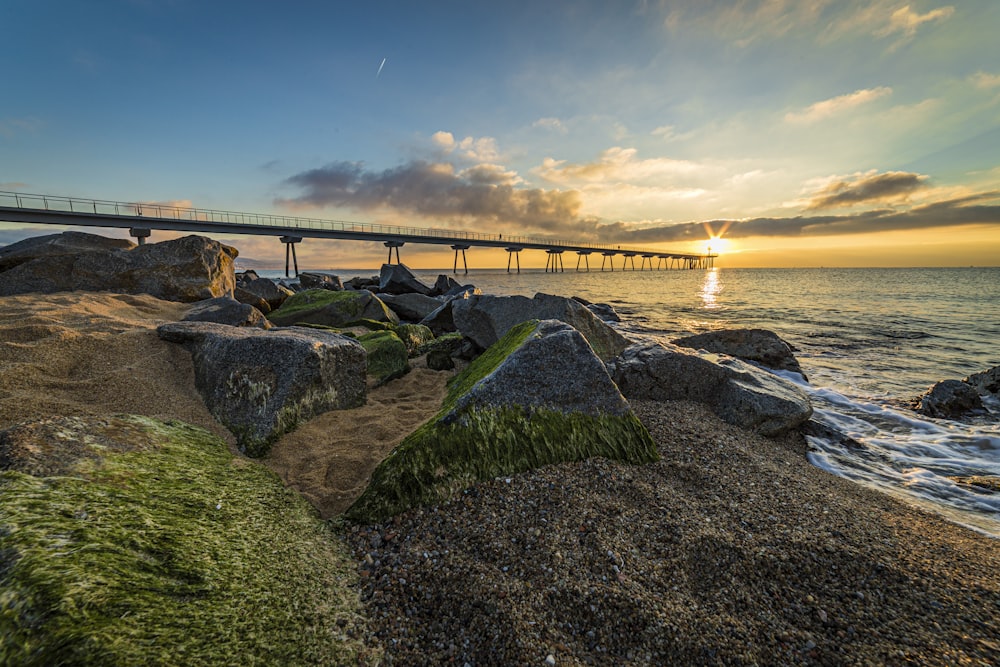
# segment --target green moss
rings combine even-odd
[[[231,455],[223,442],[206,431],[178,423],[163,423],[141,417],[120,417],[123,428],[148,432],[156,446],[124,452],[103,448],[96,457],[81,457],[65,475],[41,478],[9,470],[0,474],[0,664],[202,665],[357,664],[366,650],[356,635],[361,623],[351,556],[304,500],[264,467]]]
[[[396,333],[405,344],[411,357],[419,355],[421,348],[434,340],[434,336],[429,327],[419,324],[401,324],[394,329]]]
[[[468,413],[458,422],[444,426],[435,418],[410,435],[376,469],[366,490],[345,514],[351,520],[364,523],[380,522],[413,506],[439,503],[476,482],[525,471],[549,464],[582,460],[596,456],[633,463],[645,463],[658,460],[655,445],[646,430],[634,415],[593,417],[577,413],[569,414],[540,410],[528,416],[519,407],[497,410],[481,410]]]
[[[345,327],[362,327],[371,331],[395,331],[396,325],[389,321],[380,321],[363,318],[362,319],[354,320],[345,324]]]
[[[296,315],[300,315],[317,310],[334,303],[338,304],[341,310],[350,315],[360,316],[363,311],[360,292],[351,291],[336,291],[321,289],[311,289],[296,293],[286,299],[279,308],[268,314],[268,319],[279,319],[283,321],[294,321]]]
[[[378,522],[413,506],[441,502],[476,482],[525,471],[549,464],[581,460],[595,456],[633,463],[644,463],[657,460],[656,447],[647,431],[634,415],[594,417],[578,413],[567,414],[551,410],[535,410],[528,414],[518,406],[496,409],[477,409],[464,412],[445,424],[442,419],[475,384],[491,373],[536,330],[538,321],[528,321],[513,328],[451,381],[441,411],[402,442],[374,471],[369,486],[346,514],[349,519],[360,522]]]
[[[446,350],[449,354],[461,345],[463,338],[461,333],[454,332],[441,335],[419,346],[416,352],[418,355],[425,354],[434,350],[441,349]]]
[[[401,376],[410,370],[406,346],[393,331],[380,331],[361,335],[357,339],[365,348],[367,352],[367,374],[381,384]]]

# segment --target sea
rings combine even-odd
[[[611,304],[620,315],[622,333],[668,341],[680,336],[727,328],[762,328],[772,330],[792,346],[805,374],[778,373],[804,390],[813,402],[815,420],[855,441],[808,435],[808,461],[813,465],[941,515],[972,530],[1000,539],[1000,493],[956,482],[956,477],[987,476],[1000,478],[1000,402],[987,402],[985,413],[967,421],[927,418],[909,408],[915,399],[939,380],[958,379],[1000,365],[1000,268],[812,268],[756,269],[716,267],[712,269],[545,272],[541,270],[473,270],[453,276],[463,284],[473,284],[487,294],[531,296],[541,292]],[[344,278],[377,275],[378,271],[328,270]],[[442,271],[415,271],[417,277],[431,285]],[[279,272],[258,272],[278,278]]]

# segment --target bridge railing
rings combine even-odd
[[[689,253],[677,253],[648,249],[624,248],[616,244],[533,238],[522,236],[509,236],[440,228],[424,228],[324,219],[206,209],[153,202],[128,202],[0,191],[0,206],[23,209],[53,211],[91,215],[157,219],[238,225],[275,227],[288,229],[354,232],[393,237],[403,236],[452,239],[458,241],[489,242],[514,247],[525,245],[561,246],[619,253],[646,253],[679,257],[697,257],[701,255]]]

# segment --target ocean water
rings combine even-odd
[[[1000,364],[1000,268],[774,269],[731,269],[654,271],[576,272],[570,267],[565,273],[474,271],[456,276],[460,282],[476,284],[484,293],[532,295],[539,291],[612,304],[622,317],[622,331],[667,340],[687,334],[725,328],[767,328],[792,345],[808,380],[793,373],[781,374],[804,388],[813,402],[816,420],[854,439],[856,446],[809,436],[811,464],[941,514],[972,529],[1000,538],[1000,495],[954,482],[953,477],[976,475],[1000,476],[1000,404],[987,405],[989,412],[970,423],[921,417],[906,406],[939,379],[960,379]],[[414,271],[431,285],[440,271]],[[343,278],[378,272],[334,271]]]

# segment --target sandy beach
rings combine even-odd
[[[411,511],[382,526],[343,526],[343,534],[356,556],[372,630],[384,645],[386,664],[544,664],[548,658],[559,664],[999,664],[1000,655],[1000,543],[808,465],[801,437],[768,440],[726,425],[697,403],[633,403],[660,449],[662,461],[641,467],[596,460],[556,466],[476,486],[444,506]],[[234,441],[209,414],[196,391],[189,353],[156,337],[155,325],[182,318],[187,306],[143,296],[74,293],[6,298],[0,322],[0,428],[46,416],[127,413],[187,421]],[[282,439],[263,462],[306,497],[325,518],[335,518],[362,490],[372,468],[409,432],[438,409],[448,375],[417,366],[408,376],[371,391],[367,407],[320,416]]]

